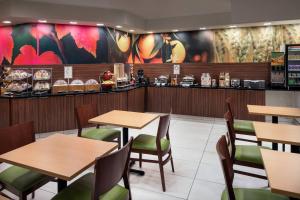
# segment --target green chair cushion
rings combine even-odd
[[[273,193],[271,191],[263,189],[254,189],[238,188],[234,188],[234,192],[236,200],[289,200],[289,198],[284,196]],[[225,189],[222,194],[221,200],[229,200],[228,194],[226,189]]]
[[[21,192],[25,191],[47,180],[50,180],[50,177],[47,176],[21,167],[15,166],[13,166],[6,169],[2,172],[0,174],[0,182],[1,182],[12,187]]]
[[[268,149],[267,147],[263,147],[251,145],[236,145],[235,160],[240,161],[250,162],[253,163],[261,165],[263,165],[262,157],[261,155],[260,148],[263,148]]]
[[[118,136],[122,133],[118,130],[107,128],[96,128],[92,129],[85,131],[80,135],[85,138],[98,140],[102,140],[106,141],[111,140],[118,137]]]
[[[252,121],[240,120],[235,120],[234,123],[234,129],[235,131],[248,132],[255,132],[254,125],[253,127],[253,123]]]
[[[92,193],[93,177],[93,173],[88,173],[71,184],[66,188],[64,189],[52,198],[52,200],[90,200],[91,198]],[[99,197],[99,199],[104,200],[125,200],[128,198],[129,192],[127,189],[119,185],[117,185],[110,190]]]
[[[149,135],[143,134],[139,134],[134,140],[132,145],[132,149],[144,150],[153,151],[157,151],[156,140],[156,136]],[[162,151],[164,151],[168,149],[170,144],[170,141],[166,139],[161,139],[161,145]]]

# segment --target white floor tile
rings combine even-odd
[[[212,182],[196,180],[193,185],[192,189],[189,195],[188,200],[220,200],[221,198],[222,191],[224,190],[225,186],[222,184],[212,183]]]
[[[145,176],[141,177],[142,176],[131,175],[130,179],[131,185],[134,188],[138,188],[151,191],[157,193],[165,194],[180,198],[182,198],[186,199],[193,182],[193,179],[183,177],[174,175],[166,174],[165,173],[166,188],[166,192],[163,192],[162,189],[160,174],[155,172],[151,172],[153,173],[146,173]]]

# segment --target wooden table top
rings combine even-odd
[[[156,119],[160,116],[157,114],[142,113],[136,112],[114,110],[89,120],[89,123],[98,124],[111,125],[128,128],[141,129]]]
[[[299,154],[283,152],[276,151],[265,149],[261,149],[262,156],[265,168],[269,182],[270,186],[272,192],[288,196],[289,197],[300,198],[300,156]]]
[[[278,116],[285,117],[289,117],[296,118],[300,117],[300,108],[284,107],[270,106],[252,105],[247,105],[248,110],[250,114],[263,115]]]
[[[55,134],[22,147],[4,154],[0,155],[0,161],[27,168],[54,177],[69,181],[94,164],[95,158],[109,153],[116,149],[117,145],[116,143],[94,140],[62,134]]]
[[[9,200],[9,199],[1,195],[0,196],[0,200]]]
[[[300,146],[300,126],[284,124],[278,124],[262,122],[255,122],[257,121],[253,122],[253,123],[257,139],[260,141],[266,141],[271,142],[288,144]]]

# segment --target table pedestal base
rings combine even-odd
[[[128,132],[128,128],[124,127],[123,128],[123,146],[127,144],[128,142],[129,135]],[[133,169],[131,167],[136,163],[134,162],[130,162],[130,171],[132,173],[139,174],[137,175],[144,176],[145,174],[145,172],[141,170]]]
[[[58,192],[62,191],[63,189],[67,187],[67,181],[61,179],[57,179]]]

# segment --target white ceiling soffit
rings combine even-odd
[[[0,20],[12,20],[14,24],[30,22],[35,22],[39,19],[46,19],[51,23],[67,23],[70,21],[76,21],[80,24],[89,25],[94,25],[97,23],[102,23],[112,27],[119,25],[123,26],[123,30],[127,31],[131,29],[135,29],[137,33],[151,31],[158,32],[171,31],[172,29],[185,30],[197,30],[201,27],[215,28],[224,27],[233,24],[256,24],[260,25],[264,22],[269,21],[278,21],[300,19],[300,12],[297,10],[300,6],[300,0],[224,0],[71,0],[4,0],[0,0]]]

